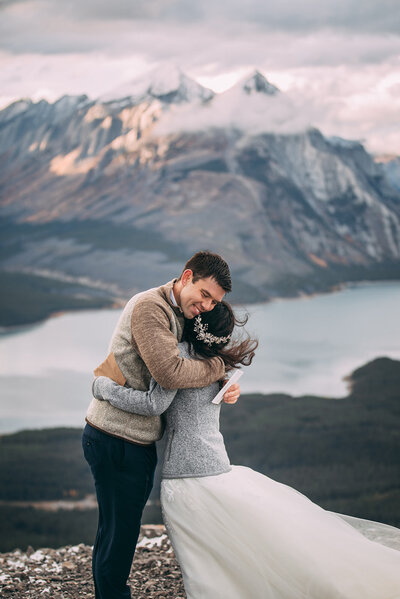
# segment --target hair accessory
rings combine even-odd
[[[196,339],[203,341],[206,344],[210,346],[214,343],[216,344],[225,343],[231,339],[231,335],[223,337],[215,336],[208,332],[207,333],[208,328],[208,324],[203,324],[201,320],[201,316],[199,314],[195,319],[194,331],[196,332]]]

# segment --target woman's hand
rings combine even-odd
[[[240,386],[238,383],[234,383],[225,393],[223,397],[224,402],[230,404],[232,404],[236,403],[240,395]]]

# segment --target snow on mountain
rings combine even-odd
[[[24,112],[33,104],[32,100],[28,99],[22,99],[17,101],[10,104],[2,110],[0,112],[0,123],[4,123],[10,120]]]
[[[291,132],[304,131],[310,123],[302,117],[301,111],[295,110],[291,99],[266,79],[264,75],[256,69],[225,92],[216,94],[185,75],[178,67],[171,66],[153,70],[146,76],[127,83],[111,91],[98,100],[104,103],[112,103],[113,107],[122,108],[143,103],[161,102],[161,108],[158,112],[156,135],[164,135],[178,131],[198,131],[209,127],[241,129],[252,134],[263,131],[276,131]]]
[[[4,109],[0,111],[0,123],[3,124],[17,118],[23,117],[29,120],[30,116],[34,114],[36,121],[36,125],[38,120],[43,123],[59,121],[91,102],[86,95],[75,96],[65,95],[53,103],[51,103],[43,99],[35,103],[30,99],[22,99],[12,103]]]
[[[155,69],[149,73],[148,77],[142,77],[126,83],[112,90],[100,98],[100,101],[106,102],[126,98],[130,98],[136,103],[153,99],[157,99],[168,104],[178,104],[184,102],[207,102],[215,95],[211,90],[202,86],[192,79],[188,77],[176,66],[170,66]]]
[[[259,71],[255,70],[250,76],[241,81],[235,85],[241,86],[242,89],[248,94],[260,93],[272,96],[280,92],[278,88],[269,82]]]
[[[333,281],[345,280],[355,268],[360,277],[376,268],[379,276],[392,276],[400,261],[400,195],[380,164],[376,163],[360,143],[336,138],[327,139],[309,123],[298,99],[271,89],[268,81],[256,72],[223,93],[213,95],[177,70],[147,77],[140,88],[134,84],[111,94],[111,101],[66,96],[54,103],[23,100],[0,111],[0,190],[2,215],[14,228],[0,268],[58,272],[70,277],[88,276],[124,288],[127,271],[132,272],[132,261],[137,265],[137,279],[143,288],[154,283],[145,278],[150,272],[163,281],[166,256],[187,255],[200,247],[210,246],[226,256],[248,296],[250,286],[253,299],[262,299],[273,293],[322,288]],[[43,224],[39,232],[27,237],[24,222]],[[111,249],[103,240],[112,233],[114,240]],[[393,182],[399,165],[392,163]],[[146,273],[140,266],[146,261]]]
[[[342,138],[338,136],[327,136],[325,138],[328,143],[335,147],[337,147],[345,149],[353,149],[361,146],[361,142],[358,140],[350,140]]]
[[[211,101],[200,104],[190,104],[175,106],[173,111],[164,113],[157,126],[158,133],[163,135],[177,131],[199,131],[210,128],[222,128],[237,129],[252,135],[264,132],[271,132],[287,134],[301,132],[307,130],[311,125],[308,111],[302,109],[300,100],[283,93],[266,79],[259,71],[256,70],[222,93],[215,94]]]

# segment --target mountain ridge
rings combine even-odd
[[[203,247],[223,254],[232,268],[235,301],[262,301],[273,297],[316,292],[350,280],[400,278],[400,193],[384,163],[377,163],[359,142],[328,138],[296,117],[295,108],[281,91],[267,92],[271,84],[257,71],[251,75],[250,95],[243,88],[245,82],[204,102],[179,101],[147,95],[145,100],[99,101],[83,96],[64,96],[54,103],[21,100],[0,112],[0,210],[8,232],[0,250],[0,270],[14,273],[35,272],[57,273],[76,281],[89,276],[108,287],[117,287],[127,299],[133,292],[158,284],[176,274],[190,254]],[[180,90],[180,74],[169,90]],[[234,111],[243,113],[238,122],[232,121]]]

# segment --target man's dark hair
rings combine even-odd
[[[213,277],[219,286],[226,292],[230,292],[232,288],[232,284],[230,272],[228,265],[220,255],[212,253],[206,250],[195,253],[186,263],[182,272],[188,269],[192,270],[194,283],[201,279]]]

